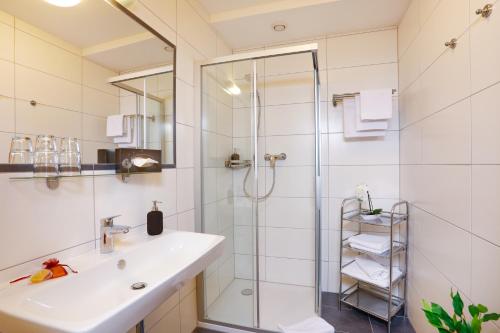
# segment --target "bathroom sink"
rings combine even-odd
[[[23,281],[0,289],[0,332],[120,332],[125,332],[132,327],[179,289],[186,280],[194,277],[222,254],[224,237],[220,236],[187,232],[167,231],[161,235],[153,237],[133,232],[116,245],[114,253],[100,254],[98,249],[64,261],[79,272],[78,273],[36,284]]]

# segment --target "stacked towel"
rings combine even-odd
[[[391,246],[390,241],[390,235],[380,235],[362,234],[358,234],[360,235],[353,236],[348,239],[350,246],[354,248],[371,252],[378,254],[384,253],[389,250]]]
[[[335,328],[323,319],[319,317],[314,317],[305,320],[296,324],[288,326],[278,325],[281,332],[288,333],[335,333]]]
[[[355,260],[360,269],[371,279],[376,280],[381,280],[388,279],[389,275],[389,270],[385,267],[374,261],[363,257],[357,257]]]
[[[356,126],[358,121],[357,114],[358,103],[356,103],[356,98],[344,98],[343,103],[343,115],[344,137],[347,138],[353,138],[370,137],[385,136],[385,131],[381,130],[370,130],[362,131],[358,130]]]

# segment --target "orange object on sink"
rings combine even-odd
[[[59,265],[55,266],[50,268],[51,273],[52,271],[52,275],[51,279],[58,278],[64,276],[68,274],[66,270],[63,266]]]

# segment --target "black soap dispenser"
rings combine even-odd
[[[162,202],[160,202],[155,200],[153,203],[152,211],[150,211],[147,215],[147,233],[150,235],[158,235],[162,233],[163,231],[163,214],[158,208],[157,204]]]

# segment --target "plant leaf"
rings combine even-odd
[[[483,318],[483,322],[492,321],[496,321],[500,319],[500,314],[496,313],[488,313],[490,314],[485,314]]]
[[[440,305],[433,303],[431,303],[431,308],[433,313],[437,314],[442,321],[446,324],[451,331],[455,331],[455,325],[453,320],[450,316]]]
[[[472,333],[480,333],[481,331],[481,326],[482,322],[481,321],[478,317],[477,315],[475,316],[474,316],[471,322],[471,327]]]
[[[469,312],[472,317],[474,317],[478,315],[479,314],[479,310],[478,307],[472,304],[468,306]]]
[[[479,312],[482,313],[486,313],[488,312],[488,308],[485,306],[481,304],[478,304],[477,307]]]
[[[438,315],[430,311],[424,310],[424,313],[429,323],[433,326],[439,329],[440,328],[444,328],[442,324],[441,320]]]
[[[426,311],[431,311],[431,307],[429,303],[425,300],[423,298],[422,302],[423,310]]]
[[[452,291],[451,296],[452,294],[452,300],[454,311],[457,315],[461,317],[463,314],[464,303],[463,302],[458,291],[457,292],[454,296]]]

